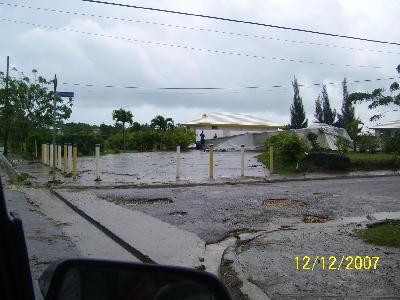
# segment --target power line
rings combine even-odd
[[[209,49],[190,46],[184,45],[167,43],[143,40],[121,36],[96,33],[77,30],[52,26],[48,25],[44,25],[22,21],[15,20],[11,19],[2,18],[0,21],[4,21],[28,25],[43,28],[54,30],[83,34],[98,37],[114,39],[117,39],[133,43],[142,43],[148,45],[150,44],[160,46],[176,48],[179,48],[196,51],[203,52],[228,55],[239,57],[245,57],[266,60],[270,60],[286,62],[302,63],[320,65],[343,67],[351,67],[366,68],[381,69],[381,66],[367,66],[363,65],[341,64],[332,63],[316,61],[312,61],[295,59],[278,57],[266,57],[264,56],[238,52]]]
[[[205,90],[209,91],[227,90],[253,90],[270,89],[270,90],[278,88],[290,88],[290,86],[284,85],[258,86],[231,87],[150,87],[128,86],[121,86],[109,84],[105,85],[96,85],[92,84],[67,82],[62,82],[61,85],[68,85],[82,87],[95,87],[104,88],[111,89],[109,88],[128,89],[143,90],[160,91],[181,90],[185,91],[192,90]],[[396,79],[393,77],[386,78],[366,79],[359,80],[347,81],[348,84],[359,83],[363,82],[368,83],[376,81],[392,80]],[[332,86],[337,85],[341,85],[343,82],[328,82],[326,83],[314,83],[307,85],[299,84],[300,87],[307,88],[315,87],[324,85],[328,85]]]
[[[125,22],[138,23],[161,26],[171,28],[175,28],[193,31],[216,33],[229,36],[233,36],[246,37],[265,40],[272,40],[282,42],[314,46],[318,46],[357,51],[362,51],[374,53],[400,54],[400,52],[360,48],[350,47],[335,45],[302,41],[303,40],[293,40],[276,37],[261,35],[248,34],[229,31],[223,31],[215,29],[206,28],[198,27],[193,27],[168,23],[162,23],[154,21],[149,21],[134,19],[129,19],[118,17],[85,13],[81,12],[72,11],[59,9],[55,9],[43,7],[35,7],[27,5],[12,4],[4,2],[0,2],[0,5],[4,5],[18,8],[35,9],[41,11],[61,13],[72,15],[77,15],[87,17],[93,17],[102,19],[123,21]]]
[[[258,22],[248,21],[208,15],[191,13],[178,11],[147,7],[112,2],[92,0],[81,0],[87,2],[103,4],[124,7],[146,10],[168,13],[188,16],[192,16],[210,19],[239,23],[273,28],[293,31],[328,36],[348,39],[357,40],[376,43],[394,45],[400,46],[400,43],[396,42],[392,42],[372,39],[353,36],[323,32],[319,31],[291,27],[269,24],[262,23]]]

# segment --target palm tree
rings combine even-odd
[[[118,124],[118,122],[122,124],[123,137],[123,141],[124,151],[126,151],[125,134],[125,124],[127,123],[132,124],[133,122],[133,116],[131,112],[131,111],[120,108],[121,109],[115,110],[112,113],[112,117]]]
[[[151,122],[151,127],[155,129],[160,131],[173,130],[175,127],[174,122],[172,118],[164,118],[163,116],[159,115],[152,119]]]

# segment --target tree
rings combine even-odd
[[[12,147],[16,147],[26,140],[30,133],[35,130],[44,129],[49,129],[53,124],[53,102],[54,96],[52,80],[47,80],[41,76],[37,77],[37,71],[33,69],[33,74],[35,78],[35,83],[31,82],[30,78],[20,72],[18,77],[14,76],[10,76],[8,80],[8,101],[6,98],[5,84],[6,80],[4,73],[0,72],[0,122],[2,127],[4,127],[5,145],[10,137]],[[56,116],[57,128],[66,119],[70,117],[72,110],[72,98],[64,99],[60,97],[56,97]],[[18,71],[15,67],[13,71]]]
[[[314,117],[315,115],[316,122],[322,123],[324,122],[323,113],[322,104],[320,95],[319,94],[315,102],[315,112]]]
[[[125,129],[125,124],[127,123],[132,124],[133,122],[133,116],[131,112],[131,111],[120,108],[121,109],[115,110],[112,113],[112,118],[117,122],[115,123],[120,123],[122,126],[123,139],[123,143],[124,151],[126,151]]]
[[[153,119],[151,120],[151,124],[150,126],[155,129],[160,131],[173,130],[175,126],[174,127],[174,122],[172,118],[164,118],[163,116],[159,115]]]
[[[385,89],[381,88],[373,90],[371,93],[365,92],[361,92],[353,93],[349,95],[349,100],[353,103],[369,102],[368,109],[375,109],[384,106],[394,105],[395,106],[400,106],[400,93],[395,94],[396,91],[400,91],[400,84],[397,82],[393,82],[389,88],[392,95],[385,95]],[[384,112],[378,113],[370,117],[370,122],[378,120],[384,116],[387,112],[388,111]],[[400,75],[400,65],[398,65],[396,69]],[[397,109],[393,109],[392,111],[397,111]]]
[[[298,83],[296,77],[294,77],[294,81],[292,83],[294,91],[293,104],[292,104],[290,109],[291,115],[291,122],[289,126],[292,129],[304,128],[308,126],[308,121],[306,117],[303,104],[302,99],[300,96]]]
[[[343,91],[343,98],[342,103],[341,114],[337,114],[338,120],[335,125],[342,128],[347,128],[355,119],[355,110],[352,102],[350,101],[349,100],[349,96],[347,88],[347,81],[345,77],[342,83]]]
[[[336,115],[336,111],[331,109],[330,104],[329,97],[326,89],[326,85],[323,85],[322,92],[322,101],[323,119],[325,124],[331,125],[334,123]]]

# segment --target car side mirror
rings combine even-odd
[[[46,293],[45,300],[89,300],[93,299],[100,300],[166,300],[231,300],[229,293],[216,277],[207,272],[178,267],[97,260],[80,259],[63,261],[55,267],[50,266],[50,271],[46,270],[39,281],[42,291]],[[46,281],[51,272],[51,280],[49,286]]]

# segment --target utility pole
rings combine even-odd
[[[4,142],[4,150],[3,152],[4,156],[7,156],[8,152],[8,146],[9,124],[8,120],[9,114],[9,101],[8,97],[9,91],[8,92],[9,73],[9,56],[7,56],[7,61],[6,78],[5,97],[5,115],[7,119],[5,123]]]
[[[55,183],[56,175],[56,156],[54,152],[55,147],[56,133],[56,109],[57,85],[57,77],[55,73],[54,82],[54,89],[53,108],[53,142],[52,140],[53,146],[53,155],[52,160],[53,158],[53,183]]]

